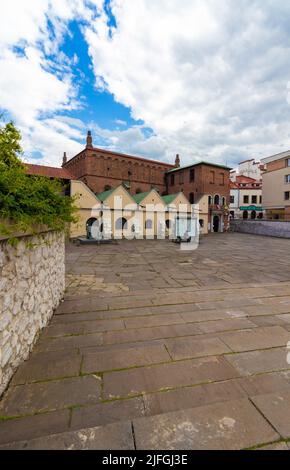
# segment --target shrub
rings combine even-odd
[[[63,194],[63,187],[60,181],[54,180],[44,177],[27,175],[25,171],[25,167],[21,161],[22,150],[20,144],[21,136],[20,132],[16,129],[13,123],[9,123],[0,129],[0,235],[12,236],[16,232],[22,232],[37,233],[40,227],[59,231],[66,230],[71,222],[76,222],[74,199]]]

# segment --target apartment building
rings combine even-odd
[[[230,214],[231,218],[253,219],[252,220],[264,218],[264,211],[262,203],[262,181],[245,176],[236,176],[235,181],[230,181]]]
[[[262,159],[262,163],[266,166],[266,169],[262,176],[263,180],[263,202],[266,212],[267,219],[278,220],[285,220],[290,221],[290,150]]]

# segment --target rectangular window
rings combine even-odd
[[[288,191],[284,193],[285,200],[290,200],[290,191]]]
[[[230,202],[232,205],[235,201],[235,197],[234,196],[230,196]]]
[[[262,196],[260,196],[259,199],[259,203],[262,204]]]
[[[286,175],[285,178],[285,182],[286,184],[290,183],[290,175]]]
[[[290,158],[289,158],[287,159],[286,159],[285,163],[286,161],[286,167],[290,167]]]
[[[191,169],[190,172],[190,179],[189,177],[190,181],[190,182],[194,182],[195,180],[195,169]]]
[[[184,182],[184,174],[185,173],[181,172],[179,174],[179,184],[183,184]]]
[[[172,173],[170,181],[172,187],[175,183],[175,175],[173,174]]]
[[[252,204],[256,204],[257,202],[257,196],[253,195],[252,198]]]
[[[225,184],[224,175],[223,173],[220,173],[220,185],[224,185]]]
[[[249,204],[249,196],[244,196],[243,198],[243,202],[247,204],[248,202]]]
[[[210,184],[214,184],[215,182],[215,173],[214,171],[210,171]]]

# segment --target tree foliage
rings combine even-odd
[[[64,195],[64,189],[60,181],[54,180],[45,177],[26,175],[25,167],[20,158],[22,154],[21,142],[21,134],[11,122],[0,128],[0,235],[11,235],[16,232],[23,232],[36,233],[40,226],[50,229],[57,230],[65,230],[70,222],[76,222],[74,200],[70,197]]]

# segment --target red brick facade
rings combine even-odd
[[[191,202],[195,202],[204,194],[211,194],[213,201],[216,194],[225,199],[225,203],[229,204],[230,191],[229,182],[229,168],[203,162],[183,168],[175,168],[180,164],[179,156],[176,156],[175,165],[167,164],[160,162],[92,147],[91,133],[89,132],[87,138],[87,144],[84,150],[68,161],[64,154],[63,168],[76,178],[86,183],[93,192],[98,193],[125,183],[132,194],[148,191],[153,188],[159,190],[160,194],[173,194],[183,191],[185,195]]]
[[[63,167],[76,177],[75,178],[80,180],[87,184],[93,192],[99,193],[111,188],[116,187],[122,183],[126,183],[132,194],[139,192],[145,192],[155,188],[162,194],[166,191],[165,178],[165,172],[175,166],[145,159],[103,150],[95,148],[86,148],[86,149],[64,164]]]
[[[225,197],[225,203],[228,205],[230,201],[229,170],[228,168],[206,163],[200,163],[189,167],[183,168],[169,172],[166,177],[167,185],[167,190],[169,194],[176,193],[180,191],[183,191],[185,195],[190,201],[192,203],[196,202],[203,194],[211,195],[213,200],[217,194],[221,199]]]

